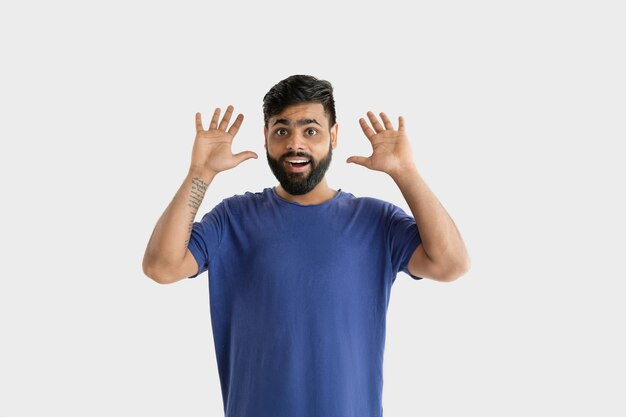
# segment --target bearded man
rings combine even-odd
[[[331,188],[325,179],[339,135],[331,83],[306,75],[294,75],[279,82],[264,96],[264,135],[267,160],[280,185],[223,199],[197,223],[194,219],[206,192],[216,175],[258,155],[250,150],[233,154],[230,146],[244,119],[240,113],[229,128],[234,109],[229,105],[220,121],[220,108],[215,109],[208,130],[203,127],[200,113],[196,113],[196,131],[189,173],[154,229],[144,256],[143,272],[158,283],[170,283],[208,272],[209,298],[213,332],[225,417],[382,417],[383,358],[387,310],[391,287],[400,270],[416,280],[428,278],[443,282],[455,280],[469,269],[469,257],[457,227],[421,177],[415,165],[402,116],[396,129],[385,113],[380,113],[381,122],[372,111],[358,121],[373,150],[370,157],[352,156],[346,161],[391,175],[412,211],[412,217],[392,203],[369,197],[357,197],[344,190]]]

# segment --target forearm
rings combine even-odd
[[[146,249],[143,261],[143,270],[158,269],[165,269],[181,264],[186,253],[193,223],[206,191],[216,174],[202,174],[198,171],[190,170],[176,194],[158,221],[155,227]]]
[[[424,250],[431,261],[445,265],[450,265],[462,270],[468,267],[469,259],[464,242],[455,224],[452,219],[426,183],[414,165],[391,176],[400,189],[411,210],[419,231]]]

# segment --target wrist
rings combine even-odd
[[[415,164],[411,162],[397,167],[392,171],[388,172],[388,173],[394,181],[394,182],[399,183],[404,181],[408,179],[414,179],[416,175],[419,175],[419,172]]]
[[[192,178],[196,177],[200,179],[204,182],[211,182],[217,174],[217,172],[216,172],[198,167],[191,166],[188,172],[188,177]]]

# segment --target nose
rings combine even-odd
[[[296,131],[296,132],[292,133],[286,143],[286,146],[287,150],[292,150],[296,151],[305,149],[305,140],[303,137],[301,133]]]

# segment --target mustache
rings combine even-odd
[[[282,155],[278,160],[280,162],[284,162],[285,159],[289,157],[303,157],[313,161],[314,159],[310,154],[303,152],[299,152],[291,151]]]

